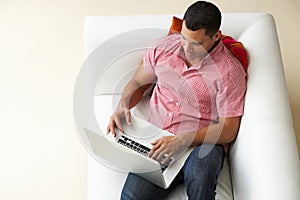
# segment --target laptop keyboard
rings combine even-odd
[[[118,141],[118,143],[131,149],[143,155],[148,157],[149,153],[151,150],[151,149],[127,137],[123,134],[122,134]],[[168,167],[172,160],[171,158],[170,161],[166,164],[162,164],[160,161],[161,170],[164,171]],[[161,160],[162,160],[166,157],[164,156]]]
[[[121,136],[118,141],[118,143],[119,143],[139,153],[145,156],[149,156],[148,155],[151,150],[151,149],[141,144],[139,144],[139,143],[132,140],[124,135],[121,135]]]

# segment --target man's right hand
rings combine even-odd
[[[121,123],[121,119],[124,118],[125,118],[128,125],[131,125],[131,114],[129,109],[124,106],[120,106],[120,104],[117,109],[114,113],[110,118],[110,120],[107,129],[107,134],[109,134],[111,132],[115,138],[117,136],[115,128],[117,128],[122,132],[124,133],[124,129]]]
[[[124,132],[124,130],[121,123],[121,118],[125,118],[128,125],[131,125],[131,119],[130,108],[134,107],[140,100],[142,97],[144,93],[153,83],[155,79],[155,75],[145,71],[144,67],[143,62],[142,62],[137,69],[137,70],[133,78],[129,81],[125,87],[123,92],[122,97],[116,111],[114,113],[111,117],[107,128],[107,134],[112,133],[115,138],[117,136],[115,128],[117,128],[122,132]]]

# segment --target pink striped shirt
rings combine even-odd
[[[157,126],[175,134],[194,131],[218,122],[219,117],[231,117],[243,115],[244,104],[244,100],[246,89],[246,74],[241,64],[229,51],[221,41],[199,64],[187,67],[183,54],[183,50],[181,46],[181,37],[178,33],[161,39],[148,49],[143,58],[145,69],[150,75],[157,79],[157,82],[150,100],[150,112],[149,121]]]

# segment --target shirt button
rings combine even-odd
[[[179,102],[176,102],[175,105],[178,106],[179,106]]]
[[[168,116],[171,117],[172,115],[172,113],[168,113]]]
[[[184,76],[180,76],[181,79],[184,79]]]

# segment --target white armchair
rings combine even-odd
[[[245,113],[242,120],[238,136],[231,148],[218,181],[216,199],[225,200],[229,199],[242,200],[300,200],[300,191],[299,160],[286,87],[279,44],[275,24],[272,16],[264,13],[224,13],[221,29],[223,34],[228,35],[242,42],[248,51],[249,59],[247,90],[245,106]],[[155,39],[167,34],[172,20],[172,15],[145,15],[141,16],[98,16],[86,17],[84,25],[84,35],[85,57],[89,59],[96,59],[98,72],[91,71],[88,76],[103,76],[97,83],[94,102],[97,121],[100,127],[104,132],[114,104],[117,100],[125,83],[128,79],[141,59],[144,47]],[[94,157],[88,156],[88,200],[111,199],[118,199],[127,173],[114,170],[96,161]],[[187,199],[183,185],[175,190],[167,199]],[[93,52],[101,52],[101,59]],[[137,115],[141,110],[135,110]]]

